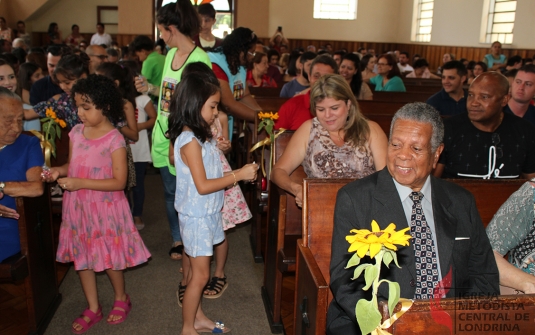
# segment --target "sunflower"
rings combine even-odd
[[[347,252],[357,252],[358,257],[363,258],[369,250],[369,254],[370,258],[374,258],[383,246],[394,251],[398,250],[395,244],[403,246],[409,245],[408,240],[412,237],[409,235],[405,235],[405,232],[409,230],[409,227],[399,231],[395,231],[396,227],[392,222],[386,229],[380,230],[378,223],[374,220],[371,222],[372,230],[362,229],[359,230],[353,229],[350,232],[356,235],[347,235],[346,240],[351,244]]]

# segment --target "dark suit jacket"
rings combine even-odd
[[[375,220],[383,230],[391,223],[396,224],[396,231],[409,226],[395,184],[387,168],[374,174],[346,185],[338,192],[335,211],[330,270],[330,285],[334,298],[329,308],[327,320],[327,334],[361,334],[355,316],[355,307],[358,300],[363,297],[370,301],[371,291],[363,291],[364,283],[363,276],[356,280],[351,280],[355,268],[344,269],[352,254],[347,252],[349,245],[345,240],[351,229],[371,229],[371,220]],[[499,294],[499,276],[493,253],[471,193],[457,185],[431,176],[432,202],[441,273],[444,278],[452,270],[452,287],[446,297],[452,297],[469,294]],[[383,265],[380,277],[399,282],[401,290],[401,297],[413,299],[416,279],[413,246],[398,248],[397,256],[401,270],[392,263],[389,270]],[[388,285],[382,284],[379,289],[379,298],[388,299]],[[468,237],[468,239],[454,240],[460,237]],[[365,257],[361,262],[368,261],[370,257]]]

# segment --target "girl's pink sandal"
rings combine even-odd
[[[127,299],[126,302],[121,301],[119,300],[115,301],[113,306],[112,309],[108,315],[108,318],[115,315],[117,316],[121,316],[121,318],[117,320],[113,321],[106,321],[110,324],[114,325],[119,324],[125,321],[127,316],[131,310],[132,306],[130,299],[128,295],[126,295]],[[116,309],[114,308],[120,308],[124,310],[124,311]]]
[[[82,334],[89,330],[91,328],[103,318],[102,309],[100,304],[96,314],[93,312],[88,308],[81,314],[82,315],[73,321],[83,327],[79,330],[72,328],[73,333],[76,334]],[[89,322],[88,322],[82,317],[85,317],[89,318]]]

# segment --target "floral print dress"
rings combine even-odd
[[[145,246],[134,224],[128,202],[123,191],[98,191],[86,189],[81,189],[77,191],[65,191],[63,198],[63,209],[56,260],[64,263],[73,262],[76,271],[89,269],[98,272],[108,269],[119,270],[145,263],[151,255]],[[88,179],[107,179],[113,177],[112,162],[111,156],[113,151],[125,147],[125,140],[118,130],[114,129],[102,137],[89,140],[83,134],[84,124],[74,126],[69,135],[72,146],[72,155],[67,176]]]
[[[364,147],[356,148],[346,141],[343,146],[339,147],[332,141],[327,130],[321,126],[317,118],[314,118],[311,129],[307,148],[305,158],[302,164],[305,172],[309,178],[362,178],[375,172],[375,168],[368,142]]]
[[[224,205],[222,210],[223,222],[223,229],[226,230],[234,227],[238,224],[249,220],[252,216],[239,185],[231,186],[226,189],[224,195]],[[211,128],[213,136],[216,139],[222,136],[222,127],[218,118],[216,118]],[[230,172],[232,170],[224,154],[219,149],[220,155],[220,159],[222,163],[224,172]]]

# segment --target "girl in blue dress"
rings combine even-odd
[[[176,171],[176,190],[174,206],[178,213],[180,231],[184,245],[185,257],[183,261],[184,273],[188,275],[183,301],[183,335],[196,334],[204,332],[225,333],[231,330],[219,322],[215,323],[206,317],[201,309],[200,300],[205,286],[210,277],[210,261],[214,245],[221,243],[225,238],[222,223],[222,210],[224,199],[224,189],[242,180],[255,180],[258,168],[258,164],[249,164],[240,169],[224,173],[216,141],[212,136],[210,127],[217,116],[220,99],[220,89],[218,81],[209,67],[201,63],[188,64],[205,69],[201,71],[187,71],[187,66],[183,73],[190,73],[183,76],[171,102],[169,124],[169,137],[174,146],[170,155],[174,159]]]

